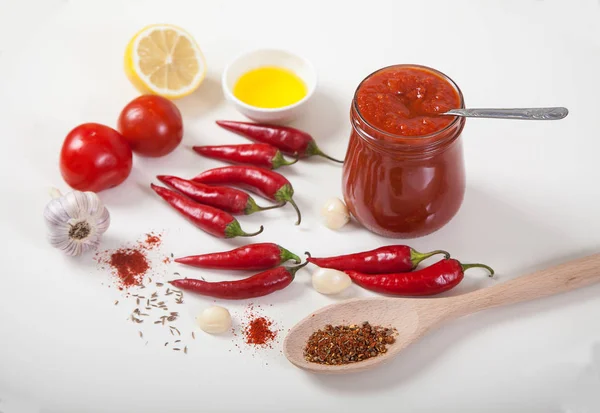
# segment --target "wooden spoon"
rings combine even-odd
[[[497,306],[516,303],[561,293],[600,282],[600,254],[596,254],[511,280],[497,285],[454,297],[424,299],[377,297],[361,299],[354,299],[322,308],[304,319],[291,329],[284,342],[284,353],[290,362],[301,368],[314,373],[348,373],[360,371],[375,367],[390,360],[406,347],[416,341],[429,331],[443,323],[462,316]],[[387,353],[359,362],[342,365],[326,365],[305,361],[303,352],[307,341],[312,333],[328,324],[337,325],[359,324],[365,321],[377,325],[397,328],[398,334],[396,342],[388,347]]]

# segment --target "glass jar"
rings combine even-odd
[[[372,232],[388,237],[409,238],[424,236],[441,228],[453,218],[461,206],[465,190],[465,175],[461,135],[465,122],[465,118],[455,117],[442,129],[423,135],[406,136],[387,132],[370,124],[361,113],[357,101],[358,94],[363,83],[382,70],[416,68],[434,73],[453,87],[460,101],[460,108],[464,107],[463,95],[457,85],[445,75],[433,69],[415,65],[396,65],[373,73],[363,80],[356,91],[351,108],[352,131],[343,169],[343,192],[347,206],[356,220]]]

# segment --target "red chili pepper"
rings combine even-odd
[[[326,268],[330,268],[342,271],[350,270],[370,274],[376,274],[412,271],[419,263],[428,258],[437,254],[444,254],[446,258],[451,257],[449,253],[442,250],[438,250],[426,253],[422,253],[418,252],[412,248],[404,245],[391,245],[364,252],[352,254],[336,256],[327,258],[307,258],[308,261],[320,267]]]
[[[201,268],[216,269],[243,270],[265,270],[279,265],[289,260],[294,260],[298,265],[301,261],[300,258],[286,249],[274,243],[258,243],[248,245],[224,252],[190,256],[175,259],[175,262]]]
[[[258,297],[267,295],[287,287],[293,280],[296,272],[308,263],[306,263],[293,267],[280,266],[254,275],[242,280],[215,282],[211,282],[195,279],[180,279],[169,282],[178,288],[207,296],[224,299],[245,299]]]
[[[265,207],[258,206],[255,201],[251,196],[244,192],[234,188],[215,186],[211,186],[191,181],[173,176],[160,175],[156,177],[163,183],[172,187],[193,200],[203,204],[211,206],[233,214],[242,214],[249,215],[253,213],[282,207],[284,204]]]
[[[292,185],[285,177],[278,173],[261,168],[250,166],[227,166],[229,167],[214,168],[201,173],[192,179],[192,181],[206,184],[215,185],[223,184],[237,186],[249,190],[267,198],[278,202],[285,203],[289,202],[293,206],[297,213],[298,219],[295,225],[299,225],[301,221],[301,214],[293,198],[294,191]]]
[[[272,169],[276,169],[282,166],[292,165],[298,161],[298,158],[292,161],[287,161],[279,150],[273,146],[268,144],[244,144],[240,145],[201,146],[194,146],[193,150],[202,156],[234,163],[252,165]]]
[[[406,273],[378,274],[366,274],[354,271],[345,271],[355,283],[366,289],[380,293],[403,296],[424,296],[435,295],[451,289],[460,283],[464,277],[464,271],[470,268],[479,267],[487,269],[490,273],[490,278],[494,273],[493,269],[488,266],[481,264],[461,264],[457,259],[444,259],[428,267],[414,272]]]
[[[247,233],[241,229],[239,222],[230,214],[219,209],[207,205],[203,205],[191,200],[176,192],[153,184],[151,184],[151,188],[175,209],[187,218],[194,224],[201,229],[206,232],[220,238],[231,238],[239,236],[249,237],[260,234],[263,230],[263,225],[256,233]]]
[[[272,145],[276,147],[286,154],[291,155],[296,155],[302,158],[318,155],[339,163],[344,162],[329,156],[322,152],[310,134],[294,128],[283,126],[231,121],[215,121],[218,125],[230,131],[238,134],[255,141]]]

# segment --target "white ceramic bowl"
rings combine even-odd
[[[222,77],[222,88],[227,99],[235,106],[238,111],[250,119],[258,122],[269,123],[283,123],[288,122],[296,118],[302,113],[315,90],[317,85],[317,76],[312,64],[304,58],[283,50],[273,49],[263,49],[254,51],[241,55],[227,66]],[[303,80],[307,88],[307,94],[303,99],[293,104],[280,108],[261,108],[249,105],[236,98],[233,93],[233,88],[239,77],[249,71],[264,66],[275,66],[284,68],[293,72]]]

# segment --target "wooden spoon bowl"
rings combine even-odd
[[[284,342],[284,353],[290,362],[301,368],[314,373],[349,373],[368,369],[377,366],[390,360],[401,351],[432,329],[447,321],[488,308],[525,301],[552,295],[600,282],[600,254],[595,254],[490,287],[466,294],[445,298],[400,298],[378,297],[350,300],[325,307],[308,316],[291,329]],[[373,325],[395,328],[398,332],[395,343],[389,345],[386,353],[358,362],[341,365],[330,365],[308,362],[304,357],[304,349],[311,334],[329,324],[334,325],[360,324],[366,321]]]

